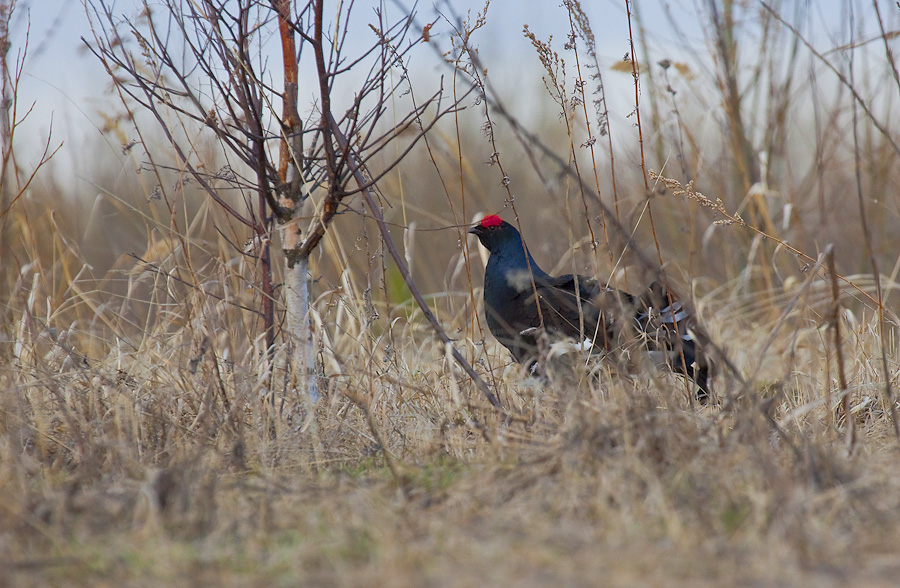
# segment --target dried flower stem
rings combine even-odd
[[[755,226],[746,222],[739,213],[729,213],[722,200],[717,197],[715,201],[693,189],[693,179],[684,186],[677,180],[665,177],[649,169],[649,175],[652,180],[661,182],[677,196],[684,196],[704,207],[712,210],[723,218],[713,221],[713,224],[725,226],[738,225],[746,228],[760,235],[764,238],[771,240],[803,259],[814,264],[817,260],[783,240],[770,234]],[[851,287],[873,304],[876,309],[880,309],[889,314],[892,321],[900,326],[900,320],[895,313],[886,308],[874,297],[852,281],[839,274],[835,274],[836,278]]]

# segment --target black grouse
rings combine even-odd
[[[487,324],[494,337],[509,350],[517,362],[534,367],[539,356],[538,341],[541,326],[548,336],[574,338],[594,350],[611,350],[621,343],[623,334],[639,334],[650,351],[663,351],[671,370],[691,377],[699,387],[697,398],[705,403],[708,399],[708,365],[690,330],[693,319],[681,302],[674,298],[656,281],[640,297],[600,285],[596,280],[578,275],[550,276],[537,265],[516,228],[493,214],[484,218],[467,232],[477,236],[490,255],[485,271],[484,286],[484,302]]]

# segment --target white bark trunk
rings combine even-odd
[[[308,400],[314,405],[319,399],[315,366],[315,346],[310,327],[310,313],[308,258],[297,259],[293,267],[286,267],[286,312],[287,330],[291,339],[289,362],[296,381],[303,382]]]

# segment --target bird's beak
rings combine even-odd
[[[467,231],[470,234],[478,235],[480,227],[477,225],[475,225]]]

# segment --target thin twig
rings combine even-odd
[[[872,244],[872,239],[868,223],[862,184],[862,177],[858,125],[858,109],[854,101],[852,111],[853,138],[854,150],[854,171],[861,228],[867,253],[875,281],[878,310],[880,348],[884,380],[883,394],[885,403],[889,408],[892,418],[892,422],[896,438],[900,442],[900,424],[897,419],[897,411],[892,398],[891,376],[887,358],[887,352],[885,340],[885,317],[880,273],[879,268]],[[854,61],[851,56],[849,63],[849,72],[851,85],[855,83],[854,74]],[[849,28],[852,36],[854,29],[852,4],[851,6],[851,20]]]
[[[812,54],[824,64],[853,95],[855,102],[859,104],[877,130],[884,136],[898,155],[900,155],[900,145],[895,141],[891,132],[881,123],[876,118],[854,86],[839,70],[809,43],[792,25],[787,23],[770,5],[763,1],[759,3],[777,20],[799,39],[809,50]]]
[[[831,315],[832,328],[837,359],[837,367],[841,396],[840,408],[837,419],[843,417],[846,428],[846,436],[848,452],[852,453],[856,440],[855,422],[851,414],[850,400],[845,372],[840,329],[840,290],[836,276],[833,245],[829,245],[824,254],[827,260],[833,299]],[[832,410],[829,405],[828,410]]]
[[[428,306],[414,282],[407,266],[405,259],[400,253],[391,237],[381,212],[374,199],[371,187],[362,191],[363,198],[375,219],[385,243],[401,274],[412,295],[442,343],[451,345],[453,358],[457,363],[467,374],[485,396],[492,406],[504,412],[502,406],[494,393],[481,378],[452,342]],[[360,168],[354,152],[350,148],[346,139],[337,124],[332,117],[331,121],[331,131],[342,150],[346,150],[348,154],[347,162],[355,180],[358,185],[364,185],[366,181],[365,175]]]

